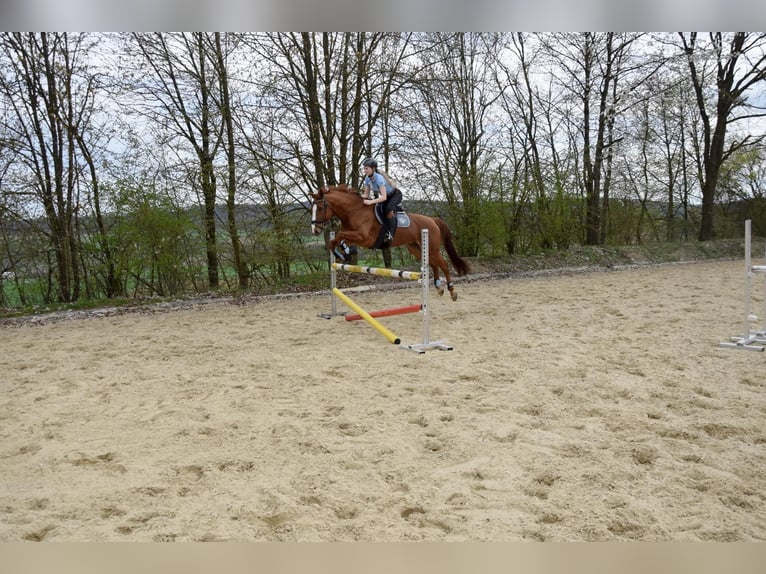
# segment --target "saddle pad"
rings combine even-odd
[[[406,212],[401,211],[397,211],[396,214],[397,223],[397,227],[409,227],[411,223],[409,216]],[[376,204],[374,212],[379,223],[382,225],[383,221],[381,213],[381,204]]]

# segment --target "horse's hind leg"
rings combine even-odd
[[[439,279],[439,269],[444,273],[447,288],[453,301],[456,301],[458,297],[457,293],[454,289],[448,265],[441,254],[440,247],[440,240],[438,236],[429,239],[429,261],[430,265],[433,270],[434,282],[436,286],[440,291],[440,296],[443,292],[443,288]]]
[[[456,301],[458,297],[451,279],[448,266],[438,250],[430,253],[430,266],[433,271],[434,279],[434,283],[440,295],[443,295],[443,287],[440,279],[439,278],[439,269],[444,273],[446,284],[452,300]]]
[[[444,295],[444,289],[439,278],[439,266],[433,263],[433,257],[429,254],[429,267],[431,268],[433,277],[434,285],[439,296]],[[422,254],[422,250],[419,243],[412,243],[407,245],[408,251],[420,261]],[[440,254],[438,259],[441,259]]]

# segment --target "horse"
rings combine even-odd
[[[312,204],[311,231],[315,235],[319,235],[325,225],[335,216],[341,221],[341,230],[330,243],[329,248],[343,259],[343,254],[336,249],[337,246],[354,245],[370,249],[380,247],[381,226],[375,214],[375,205],[365,205],[359,191],[345,184],[321,187],[317,192],[311,194]],[[443,272],[452,301],[456,301],[457,297],[447,264],[441,254],[440,247],[443,245],[458,275],[463,276],[471,272],[469,263],[459,255],[453,241],[451,230],[441,218],[415,214],[408,214],[410,223],[407,227],[397,226],[390,247],[404,245],[419,261],[421,257],[421,229],[428,229],[428,249],[429,265],[432,270],[434,285],[439,295],[443,295],[444,289],[440,279],[439,270]]]

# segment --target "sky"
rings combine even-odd
[[[747,0],[469,0],[272,0],[0,0],[0,29],[7,31],[192,31],[384,31],[608,31],[742,30],[755,31],[766,29],[766,2]]]

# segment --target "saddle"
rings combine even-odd
[[[378,237],[373,248],[378,249],[384,248],[385,244],[383,237],[385,232],[383,208],[383,204],[376,204],[374,207],[374,212],[377,220],[381,225]],[[401,204],[398,204],[394,219],[394,224],[391,231],[395,236],[396,230],[400,227],[406,228],[412,225],[408,214],[404,210]]]

